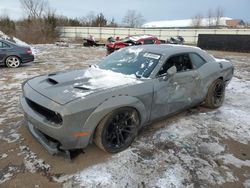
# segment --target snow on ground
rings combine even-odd
[[[225,164],[231,164],[239,168],[242,168],[240,167],[245,166],[250,167],[250,160],[248,160],[244,161],[237,158],[231,154],[227,154],[221,157],[223,160]]]
[[[4,153],[0,155],[0,159],[3,159],[8,157],[9,156],[5,153]]]
[[[1,173],[0,181],[0,185],[1,184],[11,179],[11,177],[12,179],[15,173],[16,173],[17,169],[15,166],[9,165],[5,167],[5,169],[1,170],[5,172],[3,173]]]
[[[21,152],[17,155],[24,155],[24,164],[26,168],[29,172],[34,173],[38,171],[48,172],[50,168],[50,165],[45,163],[46,162],[42,159],[38,158],[37,154],[31,151],[30,150],[27,146],[20,146],[20,150]]]
[[[61,183],[65,188],[76,187],[169,187],[173,188],[190,187],[217,187],[227,182],[241,182],[246,187],[250,187],[250,170],[242,171],[240,175],[234,168],[241,170],[250,168],[250,156],[243,158],[229,148],[224,140],[229,140],[248,147],[250,140],[250,82],[249,57],[244,55],[238,56],[229,56],[226,58],[235,63],[235,76],[227,88],[224,105],[220,109],[211,110],[201,107],[197,107],[170,118],[145,127],[130,148],[120,153],[112,155],[107,161],[98,163],[84,169],[78,168],[73,172],[68,173],[65,168],[56,176],[51,173],[56,164],[51,161],[46,161],[24,144],[24,136],[19,131],[23,118],[18,99],[21,89],[21,83],[31,77],[46,73],[86,67],[94,62],[89,59],[100,60],[105,54],[105,48],[85,48],[77,46],[63,47],[57,47],[53,45],[34,45],[38,52],[35,63],[28,64],[16,69],[8,69],[0,66],[1,76],[0,80],[0,158],[0,185],[12,181],[21,170],[22,166],[27,172],[38,174],[48,177],[53,181]],[[17,153],[10,153],[11,151],[1,149],[12,144],[17,144]],[[14,154],[16,159],[23,158],[21,166],[16,166]],[[85,161],[84,154],[78,157]],[[14,161],[4,163],[12,157]],[[241,180],[242,176],[246,179]]]
[[[244,187],[246,188],[250,188],[250,179],[246,180],[244,183]]]

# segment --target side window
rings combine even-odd
[[[4,43],[3,44],[3,48],[9,48],[10,46],[8,44]]]
[[[150,39],[146,39],[146,41],[145,39],[143,43],[146,44],[154,44],[154,40]]]
[[[194,68],[197,69],[202,66],[202,65],[206,63],[206,61],[198,55],[194,53],[190,53],[189,55],[192,62]]]
[[[0,42],[0,48],[8,48],[11,47],[7,44],[3,42]]]
[[[188,54],[179,54],[181,55],[177,55],[170,57],[162,67],[159,72],[158,75],[162,75],[166,73],[167,73],[167,71],[170,67],[175,66],[176,66],[177,70],[177,72],[181,72],[191,70],[192,68],[192,64],[191,62]]]

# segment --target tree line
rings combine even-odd
[[[48,0],[19,0],[21,4],[26,17],[20,20],[16,21],[13,20],[8,16],[7,12],[0,14],[0,30],[5,33],[11,36],[15,36],[27,42],[32,43],[46,43],[53,42],[58,39],[59,35],[57,31],[56,27],[61,26],[78,26],[101,27],[116,27],[121,26],[115,21],[114,17],[110,20],[105,17],[103,13],[96,14],[92,11],[88,13],[84,16],[80,18],[70,18],[65,16],[57,15],[55,10],[50,7]],[[123,18],[123,26],[128,27],[137,27],[141,26],[144,21],[143,16],[135,10],[128,10]]]
[[[199,28],[204,27],[203,23],[202,22],[206,16],[208,24],[207,22],[206,28],[207,27],[212,28],[219,28],[221,24],[221,19],[224,15],[224,12],[222,8],[220,7],[215,8],[217,9],[210,9],[207,11],[207,15],[203,16],[203,14],[199,13],[195,15],[192,19],[192,21],[191,26],[195,28]]]

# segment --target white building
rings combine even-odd
[[[142,25],[143,28],[187,28],[194,27],[195,19],[186,19],[182,20],[168,20],[149,22]],[[233,20],[232,18],[226,17],[221,17],[218,24],[216,24],[216,18],[203,18],[200,22],[199,26],[203,27],[214,26],[218,25],[222,27],[227,27],[227,20]]]

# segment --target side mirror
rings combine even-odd
[[[172,75],[176,74],[177,71],[176,66],[174,66],[170,67],[167,71],[167,74],[170,76],[174,76]]]
[[[173,66],[168,69],[166,74],[164,75],[163,80],[167,80],[174,75],[177,71],[176,67],[174,66]]]

